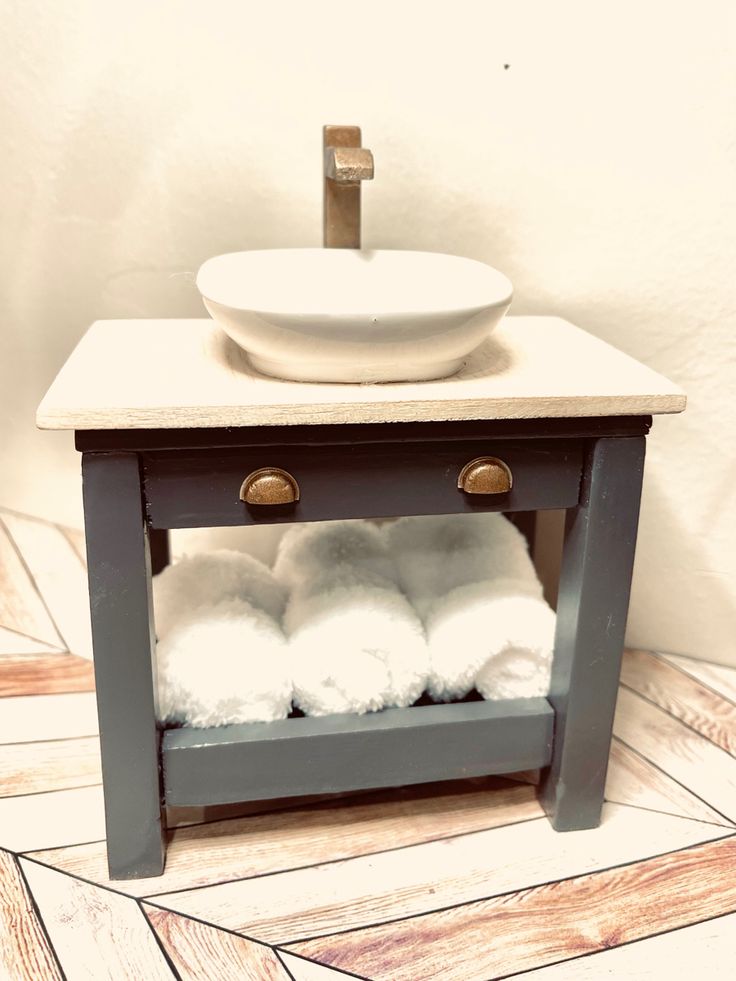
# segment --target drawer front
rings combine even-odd
[[[225,526],[347,518],[568,508],[578,502],[584,447],[584,440],[521,440],[491,439],[433,443],[391,443],[348,445],[278,445],[192,451],[160,451],[142,454],[147,514],[152,528],[171,528]],[[247,504],[239,498],[245,479],[257,471],[278,468],[296,483],[298,500],[288,504]],[[457,486],[462,470],[475,459],[493,457],[509,471],[512,489],[501,493],[468,493]],[[483,489],[483,480],[470,480],[467,488]]]

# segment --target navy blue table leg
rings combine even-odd
[[[555,829],[561,831],[596,827],[600,820],[623,647],[638,522],[645,449],[645,437],[614,438],[593,441],[587,455],[579,506],[568,511],[558,600],[557,623],[550,701],[556,714],[553,756],[550,767],[544,772],[540,790],[542,802]]]
[[[133,453],[84,453],[82,466],[92,628],[106,816],[108,861],[110,878],[121,879],[154,876],[162,873],[165,856],[165,814],[162,803],[155,701],[155,648],[151,596],[151,560],[147,529],[144,519],[138,456]]]

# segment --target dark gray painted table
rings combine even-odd
[[[110,873],[115,878],[150,876],[162,872],[165,854],[165,804],[210,804],[289,795],[311,794],[543,768],[542,800],[556,830],[595,827],[600,817],[629,596],[648,416],[592,419],[246,428],[211,430],[79,431],[76,444],[83,454],[84,501]],[[552,686],[549,698],[420,706],[361,717],[342,716],[210,729],[161,731],[156,727],[154,626],[151,605],[151,575],[168,561],[167,528],[497,510],[521,515],[543,508],[568,509],[559,599]],[[283,468],[298,479],[302,493],[296,505],[250,507],[239,500],[239,488],[246,474],[270,465]],[[457,474],[468,461],[487,454],[504,460],[515,475],[511,492],[476,498],[457,489]]]
[[[653,413],[682,411],[685,399],[676,385],[559,318],[510,317],[453,379],[405,386],[296,385],[259,377],[210,321],[111,321],[94,324],[60,373],[37,412],[42,428],[74,429],[83,458],[84,504],[110,876],[130,878],[161,874],[165,858],[165,805],[206,804],[364,788],[541,768],[541,798],[556,830],[591,828],[600,820],[634,556],[645,441]],[[534,512],[551,508],[567,509],[551,692],[548,698],[414,707],[361,717],[340,716],[211,729],[159,731],[156,724],[154,627],[151,605],[151,574],[168,562],[168,529],[343,518],[472,512],[482,508],[506,512],[529,530]],[[293,506],[247,506],[238,498],[243,477],[262,467],[282,467],[298,480],[302,496]],[[484,455],[503,459],[514,476],[508,493],[476,497],[457,489],[458,474],[467,462]]]

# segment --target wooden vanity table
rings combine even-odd
[[[111,878],[133,878],[161,874],[165,859],[165,805],[208,804],[383,786],[542,768],[541,797],[554,827],[560,831],[594,827],[600,818],[627,612],[647,433],[653,414],[683,411],[685,395],[663,377],[562,319],[509,316],[457,376],[434,382],[374,385],[281,382],[253,372],[245,355],[209,320],[100,321],[90,328],[56,379],[37,412],[41,429],[74,429],[82,463],[94,652]],[[154,627],[150,576],[168,562],[168,529],[477,511],[528,512],[551,508],[567,510],[551,694],[546,698],[420,706],[365,715],[306,718],[210,729],[159,729],[156,724]],[[262,467],[283,470],[299,485],[298,501],[248,505],[239,497],[245,478]],[[512,478],[511,490],[478,495],[458,487],[458,477],[468,462],[488,456],[504,463]]]

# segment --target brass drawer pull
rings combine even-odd
[[[246,477],[241,486],[239,496],[241,501],[253,505],[279,505],[293,503],[299,500],[300,496],[299,486],[295,478],[285,470],[272,467],[257,469]]]
[[[513,482],[512,473],[507,464],[495,457],[480,457],[471,461],[462,468],[458,477],[458,488],[468,494],[500,494],[507,493],[511,490]]]

